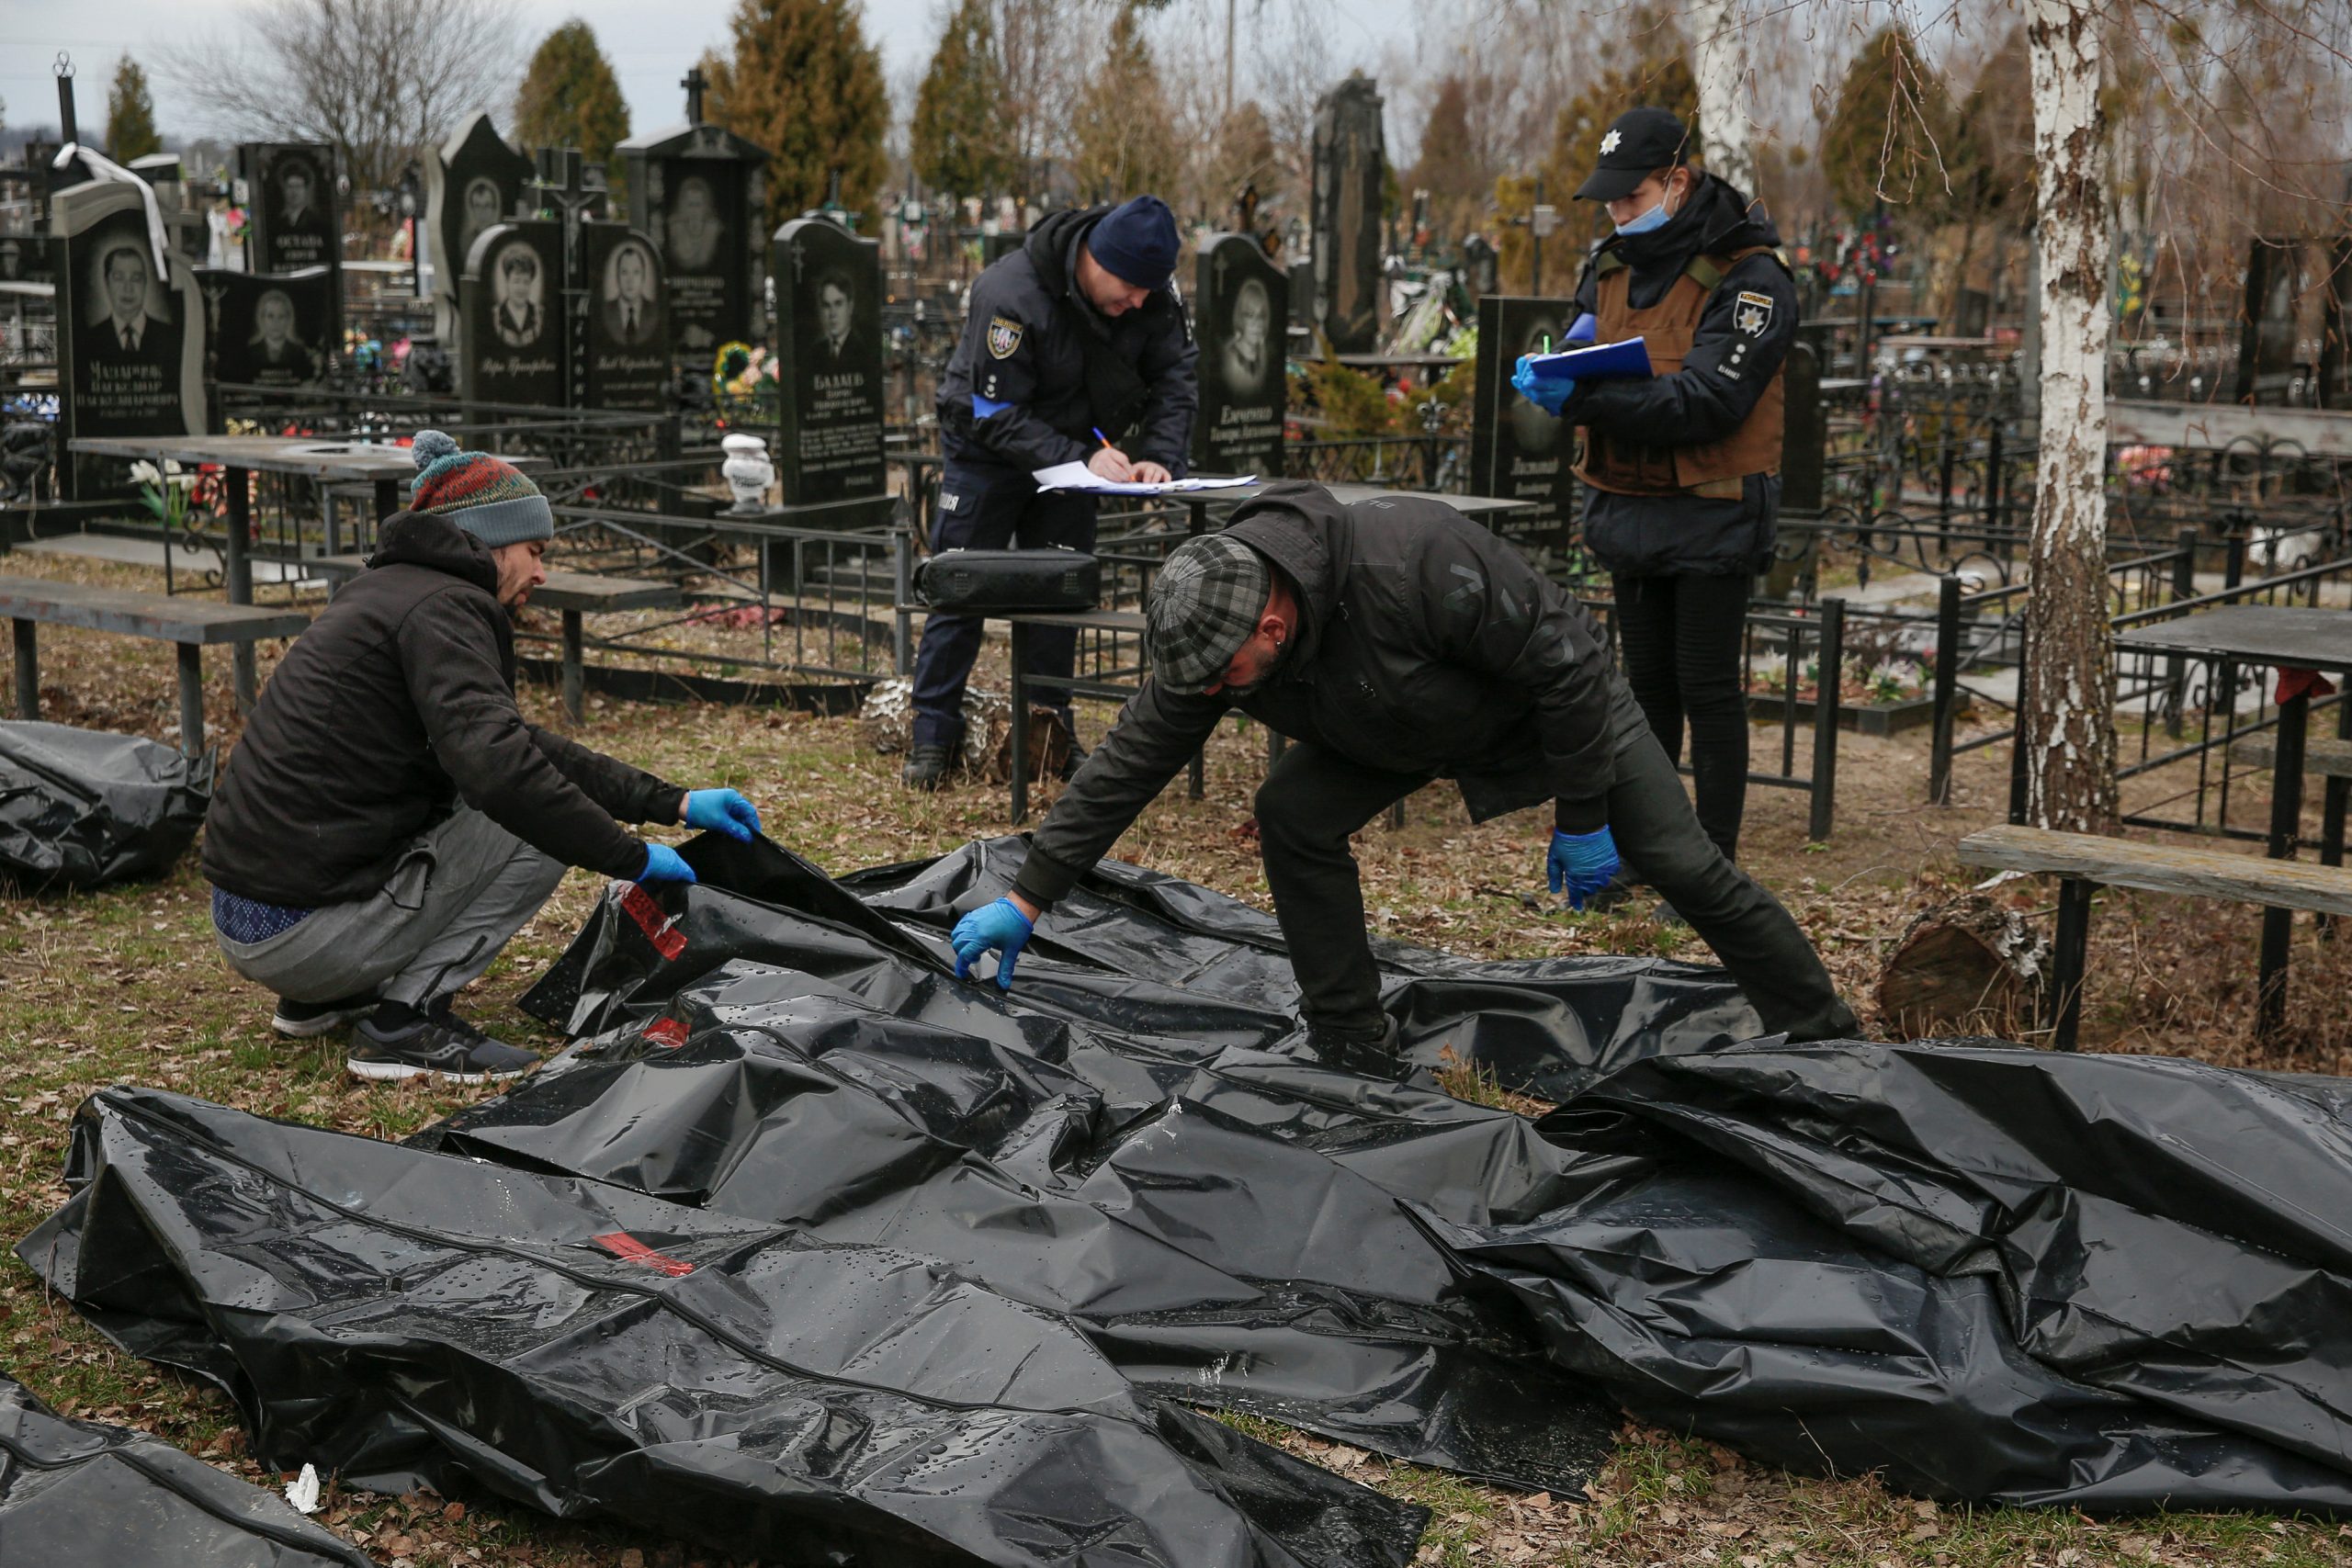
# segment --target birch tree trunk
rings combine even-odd
[[[1747,53],[1739,0],[1695,0],[1691,15],[1691,34],[1696,39],[1697,85],[1702,159],[1708,169],[1726,180],[1752,200],[1758,197],[1752,127],[1746,105]]]
[[[2117,817],[2116,744],[2112,713],[2113,667],[2105,578],[2103,462],[2106,441],[2109,243],[2100,107],[2100,21],[2094,0],[2026,0],[2034,120],[2041,331],[2040,444],[2026,626],[2029,679],[2018,743],[2026,748],[2028,821],[2038,826],[2094,832],[2110,829]]]

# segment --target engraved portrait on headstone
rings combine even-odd
[[[1227,234],[1210,240],[1199,253],[1193,298],[1197,315],[1199,410],[1194,424],[1193,466],[1204,474],[1273,473],[1279,471],[1286,406],[1285,361],[1288,276],[1250,235]]]
[[[225,384],[288,388],[316,383],[322,367],[330,274],[323,267],[286,275],[255,275],[200,267],[196,275],[204,302],[214,378]]]
[[[459,364],[461,393],[469,399],[548,407],[566,403],[567,343],[560,318],[564,240],[561,223],[535,220],[495,224],[477,238],[458,289],[465,319]]]
[[[1513,520],[1513,535],[1528,543],[1566,546],[1573,532],[1567,505],[1573,493],[1574,427],[1531,403],[1510,384],[1520,355],[1559,344],[1565,325],[1574,318],[1572,300],[1489,295],[1478,302],[1478,343],[1474,395],[1470,491],[1476,495],[1533,502],[1533,511]]]
[[[884,494],[884,385],[879,310],[881,290],[878,241],[860,240],[826,219],[803,219],[784,225],[775,239],[773,270],[779,292],[778,332],[782,399],[780,436],[775,452],[786,501],[797,504]]]
[[[191,271],[178,254],[160,246],[146,207],[144,187],[115,182],[91,182],[55,193],[51,209],[51,238],[60,247],[58,311],[62,421],[67,437],[199,433],[205,428],[204,330],[200,296]],[[128,468],[115,460],[75,457],[69,479],[76,497],[122,492],[128,486]]]
[[[249,146],[246,165],[258,243],[253,257],[255,271],[280,272],[335,264],[339,256],[332,149],[323,145],[264,143]]]
[[[689,174],[677,181],[667,214],[669,259],[673,267],[687,271],[701,271],[709,268],[725,239],[726,228],[708,176]]]
[[[666,406],[670,364],[669,335],[663,275],[659,257],[648,237],[622,223],[588,221],[581,229],[584,274],[591,296],[582,396],[583,406],[603,409],[660,409]]]
[[[444,350],[459,353],[463,327],[457,295],[460,277],[479,235],[517,211],[533,163],[500,137],[488,114],[476,113],[439,146],[426,162],[427,198],[425,221],[435,310],[435,330]]]
[[[763,335],[760,319],[763,251],[757,217],[764,204],[765,150],[715,125],[693,123],[624,141],[616,151],[626,163],[632,226],[649,237],[665,266],[671,344],[673,353],[700,359],[727,341],[752,341]]]

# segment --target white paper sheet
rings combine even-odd
[[[1157,496],[1234,488],[1256,482],[1257,475],[1230,478],[1193,478],[1157,483],[1120,482],[1104,479],[1081,462],[1071,462],[1035,470],[1033,476],[1040,490],[1125,496]]]

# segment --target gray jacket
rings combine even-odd
[[[1344,507],[1317,485],[1286,482],[1239,507],[1229,531],[1269,558],[1297,590],[1304,624],[1272,676],[1245,696],[1180,694],[1148,678],[1038,829],[1016,886],[1036,904],[1052,904],[1101,858],[1231,711],[1237,708],[1278,732],[1379,770],[1454,778],[1476,821],[1555,799],[1563,829],[1587,831],[1606,822],[1605,795],[1613,782],[1610,669],[1598,626],[1568,593],[1539,573],[1521,553],[1440,502],[1414,496],[1382,497]]]

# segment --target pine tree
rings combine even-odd
[[[109,92],[107,129],[108,157],[121,164],[161,150],[161,140],[155,127],[153,104],[145,73],[126,53],[121,57]]]
[[[1833,195],[1849,213],[1867,213],[1879,199],[1915,207],[1932,220],[1950,203],[1942,151],[1954,143],[1956,117],[1949,90],[1926,62],[1908,31],[1891,23],[1867,40],[1848,69],[1822,133],[1821,161]]]
[[[871,214],[888,169],[884,148],[889,111],[878,49],[865,42],[858,0],[740,0],[730,23],[732,57],[706,57],[707,118],[769,150],[767,220],[771,228],[824,203],[833,172],[841,175],[841,203],[852,211]]]
[[[1118,200],[1145,192],[1164,192],[1171,186],[1182,164],[1170,127],[1173,118],[1140,17],[1142,4],[1125,4],[1117,11],[1103,47],[1101,66],[1080,94],[1072,122],[1073,170],[1082,200]]]
[[[614,71],[599,47],[592,27],[576,17],[553,30],[535,51],[516,96],[514,138],[526,147],[578,148],[587,161],[610,164],[615,147],[630,133],[629,115]]]
[[[1018,179],[1017,158],[1010,143],[1010,122],[1002,113],[1002,69],[999,61],[991,0],[963,0],[947,23],[919,90],[910,127],[911,159],[915,173],[931,188],[961,196],[986,196],[1012,187]]]

